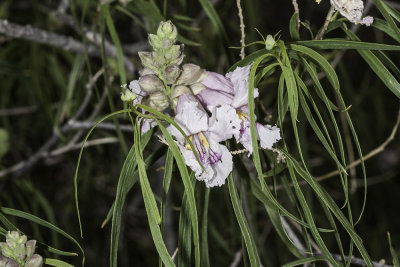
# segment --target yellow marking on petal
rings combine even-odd
[[[243,120],[244,118],[248,118],[248,115],[238,110],[236,110],[236,114],[238,115],[240,120]]]
[[[318,5],[321,1],[322,0],[316,0],[316,1]]]
[[[187,149],[191,151],[192,150],[190,145],[188,142],[185,147]],[[191,142],[193,142],[193,136],[192,135],[188,137]]]
[[[209,144],[205,136],[204,136],[202,132],[201,131],[198,135],[200,140],[202,144],[205,148],[209,148]]]

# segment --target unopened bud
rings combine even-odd
[[[24,266],[25,267],[41,267],[43,264],[43,259],[40,255],[36,254],[35,254],[31,256],[26,262]]]
[[[9,259],[5,258],[7,257],[0,256],[0,267],[5,267],[7,262],[8,262]]]
[[[161,92],[156,92],[158,93],[151,94],[149,98],[149,106],[159,111],[162,111],[168,108],[169,104],[167,96]]]
[[[9,246],[8,244],[4,242],[0,242],[0,250],[2,255],[8,258],[12,258],[14,256],[14,252],[13,251]]]
[[[139,79],[139,84],[142,90],[148,93],[152,93],[165,90],[164,89],[164,85],[162,81],[155,75],[144,75],[146,76],[141,76]]]
[[[148,67],[146,68],[154,69],[155,67],[154,61],[151,52],[139,51],[138,54],[143,66]]]
[[[163,74],[165,78],[166,79],[168,84],[174,84],[176,80],[179,76],[181,74],[181,70],[178,65],[170,65],[166,67]]]
[[[184,64],[182,67],[182,72],[177,82],[178,84],[182,84],[189,85],[198,82],[199,79],[205,70],[202,69],[197,65],[189,63],[190,64]]]
[[[6,264],[5,267],[20,267],[20,265],[14,260],[10,259]]]
[[[14,248],[14,255],[16,259],[21,260],[21,261],[25,259],[26,255],[26,249],[25,244],[20,244]]]
[[[154,49],[158,49],[160,46],[160,41],[161,41],[160,37],[154,34],[149,34],[148,41],[149,39],[149,43]]]
[[[36,240],[31,240],[27,241],[25,245],[26,247],[26,254],[27,258],[31,257],[34,254],[36,245]],[[126,92],[130,92],[130,90],[126,90]],[[132,91],[131,93],[133,94]],[[136,95],[135,96],[136,98]],[[121,97],[122,99],[122,96]]]
[[[172,47],[165,52],[165,57],[167,60],[171,60],[175,59],[181,55],[181,51],[182,49],[180,45],[173,45]]]
[[[136,94],[129,90],[124,90],[126,91],[121,94],[121,100],[125,102],[130,102],[136,99],[137,97],[137,95]]]
[[[151,53],[152,55],[153,62],[153,66],[154,66],[158,69],[162,67],[166,62],[166,60],[163,54],[164,53],[159,53],[155,51]]]
[[[189,87],[183,85],[179,85],[175,87],[171,97],[174,98],[176,98],[180,96],[181,95],[186,94],[190,94],[192,93]]]
[[[193,94],[196,95],[200,93],[200,92],[206,88],[206,86],[201,83],[195,83],[191,85],[190,86],[190,87],[192,91]]]
[[[265,46],[267,50],[271,50],[274,46],[275,44],[275,40],[273,36],[271,35],[269,35],[266,37]]]
[[[139,71],[140,76],[142,76],[152,74],[156,74],[156,72],[148,68],[144,68]]]
[[[166,38],[175,42],[177,37],[177,30],[175,25],[170,21],[165,21],[167,22],[160,22],[157,32],[157,35],[163,38]]]

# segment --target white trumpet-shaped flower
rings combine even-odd
[[[219,143],[231,138],[235,134],[239,132],[241,122],[238,117],[232,116],[237,112],[230,106],[226,105],[214,108],[211,118],[203,108],[201,104],[195,96],[190,94],[184,94],[179,97],[177,107],[177,112],[175,120],[189,138],[192,143],[201,163],[197,161],[191,147],[182,134],[172,125],[167,128],[169,133],[175,137],[185,162],[195,173],[196,178],[201,181],[204,181],[207,187],[220,186],[224,184],[227,177],[232,170],[233,165],[232,156],[228,149],[223,145]]]

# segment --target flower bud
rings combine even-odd
[[[172,47],[168,49],[165,53],[165,57],[167,60],[171,60],[175,59],[181,55],[181,50],[182,50],[180,45],[173,45]]]
[[[178,65],[168,65],[164,70],[163,74],[165,78],[166,79],[168,84],[174,84],[176,80],[179,76],[181,73],[181,71]]]
[[[201,83],[195,83],[191,85],[190,86],[191,90],[194,95],[196,95],[200,93],[200,92],[206,88],[206,86]]]
[[[129,90],[124,90],[126,91],[121,94],[121,100],[125,102],[130,102],[136,99],[137,97],[137,95],[131,91]]]
[[[161,92],[157,92],[155,93],[150,95],[149,100],[149,106],[159,111],[162,111],[168,108],[169,104],[167,96]]]
[[[20,267],[20,265],[15,261],[11,259],[12,260],[10,260],[6,263],[5,267]]]
[[[149,34],[148,40],[150,45],[155,49],[158,49],[160,47],[160,43],[161,41],[160,37],[154,34]]]
[[[174,43],[174,42],[168,39],[164,39],[160,41],[160,44],[158,49],[161,49],[166,50],[172,47]]]
[[[25,244],[21,244],[17,245],[14,249],[14,255],[15,259],[20,260],[24,260],[26,256],[26,251],[27,253],[26,249]]]
[[[148,67],[146,68],[154,69],[155,67],[154,61],[151,52],[139,51],[138,54],[143,66]]]
[[[36,240],[31,240],[27,241],[25,245],[26,247],[26,254],[27,258],[29,258],[34,254],[36,245]],[[130,92],[130,90],[126,90],[126,92]],[[133,94],[132,91],[131,93]],[[136,99],[136,94],[135,97]]]
[[[274,46],[275,44],[275,40],[273,36],[272,35],[268,35],[265,42],[265,46],[267,50],[271,50]]]
[[[14,253],[12,249],[10,248],[8,244],[4,242],[0,242],[0,250],[2,255],[8,258],[12,258],[14,257]]]
[[[43,264],[43,259],[40,255],[36,254],[35,254],[31,256],[26,262],[24,266],[25,267],[41,267]]]
[[[165,90],[164,89],[164,85],[160,79],[155,75],[146,75],[139,78],[139,84],[142,90],[148,93],[152,93]]]
[[[153,61],[153,66],[157,69],[161,68],[166,62],[166,58],[163,55],[163,53],[159,53],[154,51],[155,52],[151,52],[152,57]]]
[[[165,21],[167,22],[160,22],[157,32],[157,35],[163,38],[166,38],[175,42],[177,37],[177,30],[175,25],[170,21]]]
[[[140,76],[142,76],[152,74],[156,74],[156,72],[151,69],[147,68],[144,68],[139,71]]]
[[[9,259],[5,257],[1,256],[0,257],[0,267],[5,267],[7,262],[8,262]]]
[[[180,96],[181,95],[186,94],[190,94],[192,93],[189,87],[183,85],[179,85],[175,87],[171,97],[174,98],[176,98]]]
[[[197,65],[189,63],[190,64],[184,64],[182,67],[182,72],[177,82],[179,84],[184,84],[189,85],[198,82],[199,78],[200,78],[204,71]]]

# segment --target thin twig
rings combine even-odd
[[[4,117],[13,116],[23,115],[33,113],[39,110],[37,106],[28,106],[24,107],[19,107],[8,109],[1,109],[0,112],[0,117]]]
[[[35,28],[29,25],[23,26],[10,22],[6,20],[0,20],[0,33],[12,37],[21,39],[30,40],[39,43],[53,46],[61,48],[64,50],[75,52],[82,54],[84,54],[85,50],[83,44],[73,38],[58,34]],[[99,50],[95,47],[90,45],[87,48],[87,53],[91,56],[101,57]]]
[[[240,0],[237,0],[236,2],[237,4],[239,20],[240,20],[241,39],[241,46],[240,55],[241,59],[244,59],[245,57],[245,28],[243,16],[243,13]]]
[[[95,124],[95,122],[85,121],[69,121],[68,124],[69,124],[71,129],[88,129],[92,128]],[[97,125],[96,128],[100,129],[109,130],[116,130],[116,126],[112,123],[101,123]],[[120,124],[119,128],[120,126],[121,131],[128,132],[133,132],[132,125],[122,125]]]
[[[329,24],[331,21],[332,17],[336,10],[335,10],[333,6],[331,6],[326,17],[323,27],[321,29],[318,33],[315,38],[315,40],[321,40],[324,34],[327,29]]]
[[[294,9],[295,13],[297,16],[297,20],[296,29],[298,33],[299,31],[301,22],[300,20],[300,16],[299,7],[297,1],[298,0],[292,0],[292,2]]]
[[[13,174],[12,179],[19,177],[34,165],[58,142],[59,138],[59,133],[54,132],[50,138],[31,156],[26,160],[18,163],[7,169],[0,171],[0,177],[7,176],[5,175]],[[87,93],[85,97],[80,106],[74,115],[69,121],[74,121],[78,119],[82,114],[88,105],[90,101],[92,94],[92,89],[94,84],[99,77],[98,73],[103,73],[103,70],[101,69],[94,76],[88,84],[87,89]],[[61,127],[60,131],[61,135],[66,133],[73,128],[67,122]],[[5,184],[4,182],[0,187],[0,193]]]
[[[89,56],[99,57],[100,59],[101,55],[100,50],[96,46],[90,45],[85,46],[80,42],[68,36],[58,34],[33,27],[29,25],[24,26],[10,22],[6,20],[0,20],[0,33],[10,37],[28,40],[47,45],[58,47],[64,50],[69,51],[75,52],[81,54],[85,54],[86,51]],[[124,58],[124,63],[129,73],[133,73],[135,71],[135,67],[129,59]],[[98,34],[92,34],[88,33],[87,38],[95,43],[99,44],[101,40]],[[107,56],[116,57],[116,51],[114,46],[108,46],[105,51]],[[90,39],[91,35],[93,37]]]
[[[237,267],[240,263],[242,256],[242,250],[239,250],[235,253],[234,258],[231,264],[230,263],[230,267]]]
[[[69,144],[65,146],[56,149],[50,152],[46,153],[44,153],[43,157],[52,157],[61,155],[73,150],[77,150],[82,148],[83,142],[76,144]],[[99,145],[115,143],[119,142],[118,138],[112,137],[106,137],[104,138],[100,138],[92,140],[87,141],[85,144],[85,148]]]

